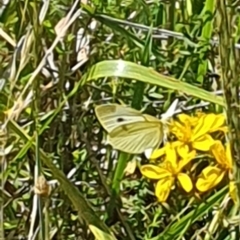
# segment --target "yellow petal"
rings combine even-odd
[[[181,158],[186,158],[189,152],[189,146],[185,144],[183,145],[182,145],[178,147],[177,148],[177,152]]]
[[[159,149],[153,151],[153,152],[150,157],[150,159],[157,159],[163,156],[166,152],[166,148],[164,147]]]
[[[231,181],[230,180],[229,187],[229,194],[232,199],[236,205],[237,202],[237,188],[235,182]]]
[[[223,114],[214,114],[215,116],[215,120],[212,124],[210,131],[210,132],[214,132],[220,130],[222,130],[222,126],[225,125],[226,118],[225,117]]]
[[[231,150],[230,143],[228,143],[226,147],[226,155],[228,162],[229,168],[232,169],[232,165],[233,161],[232,159]]]
[[[158,181],[155,188],[155,194],[160,202],[165,202],[167,199],[171,190],[172,184],[173,186],[174,179],[170,177],[169,178],[165,178]]]
[[[193,134],[192,141],[194,141],[196,139],[209,132],[210,129],[212,129],[214,124],[216,120],[217,119],[215,114],[207,114],[207,115],[200,117],[198,124],[196,126],[193,130]]]
[[[180,141],[173,141],[175,142],[171,142],[170,144],[172,148],[176,148],[181,146],[185,144],[184,143]]]
[[[192,119],[191,116],[190,116],[186,114],[179,114],[178,117],[179,121],[183,123],[184,125],[188,122],[191,122]]]
[[[197,189],[202,192],[205,192],[213,188],[218,185],[223,178],[225,173],[226,172],[221,169],[216,167],[211,166],[207,166],[202,172],[199,178],[197,179],[196,186]]]
[[[194,159],[196,155],[196,151],[194,150],[193,150],[184,157],[186,158],[184,158],[179,161],[178,168],[180,172],[181,170],[181,169],[187,165],[190,161]]]
[[[197,151],[193,150],[188,154],[187,158],[191,160],[195,158],[196,156],[196,152]]]
[[[141,166],[140,170],[143,176],[147,177],[147,178],[156,180],[158,179],[165,178],[171,176],[171,173],[165,169],[154,165],[148,164]]]
[[[209,151],[211,147],[215,142],[212,138],[211,136],[206,134],[207,135],[205,135],[200,138],[199,138],[195,141],[193,141],[192,146],[194,149],[202,151]]]
[[[228,133],[229,129],[227,126],[222,126],[224,127],[220,127],[216,130],[221,131],[225,133]]]
[[[177,177],[182,187],[186,192],[190,192],[193,188],[193,185],[191,179],[187,174],[183,173],[179,173]]]
[[[215,141],[211,148],[212,153],[214,156],[216,160],[221,166],[222,167],[227,170],[228,169],[232,169],[232,159],[231,155],[230,144],[228,144],[225,151],[224,147],[221,142],[222,141]]]
[[[166,151],[166,161],[170,162],[173,168],[176,169],[177,167],[177,156],[176,149],[171,147],[171,146],[167,148]]]
[[[222,161],[222,158],[226,156],[226,154],[223,146],[221,141],[216,140],[212,146],[211,149],[212,153],[218,162],[218,163],[222,164],[224,162],[226,161]]]
[[[161,157],[166,154],[166,151],[170,148],[174,147],[174,145],[171,145],[175,142],[167,142],[164,147],[153,151],[153,153],[151,155],[150,159],[156,159]]]

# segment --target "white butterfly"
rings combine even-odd
[[[145,150],[150,149],[154,150],[160,145],[163,140],[164,135],[163,130],[163,122],[155,117],[145,114],[141,113],[141,112],[126,106],[115,104],[107,104],[105,105],[100,105],[95,107],[96,116],[103,127],[108,133],[107,141],[114,148],[121,151],[133,154],[143,153]]]

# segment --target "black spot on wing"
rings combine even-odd
[[[124,122],[126,120],[123,118],[117,118],[117,122]]]

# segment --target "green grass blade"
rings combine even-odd
[[[186,215],[182,217],[181,217],[179,221],[177,221],[170,226],[163,232],[159,235],[158,236],[151,239],[149,240],[169,240],[173,239],[174,236],[179,236],[179,234],[183,234],[182,232],[183,228],[186,232],[188,230],[184,227],[190,225],[206,214],[207,212],[212,211],[213,207],[216,207],[216,203],[217,204],[225,197],[229,187],[225,186],[227,187],[223,188],[215,194],[207,199],[207,200],[198,205],[197,209],[195,209],[190,212]]]
[[[200,57],[202,60],[199,65],[198,69],[197,80],[198,82],[203,83],[204,79],[205,74],[206,75],[208,67],[208,63],[207,60],[204,60],[205,57],[204,56],[208,50],[209,48],[209,44],[205,44],[211,39],[213,27],[213,23],[214,17],[213,19],[215,8],[215,4],[216,4],[215,0],[206,0],[204,9],[203,10],[201,14],[205,23],[202,29],[201,38],[202,42],[203,40],[205,45],[201,50]]]
[[[153,70],[153,69],[138,65],[134,63],[126,61],[120,60],[109,60],[103,61],[96,64],[92,67],[88,73],[84,75],[81,84],[84,85],[88,81],[99,78],[116,76],[124,78],[129,78],[151,84],[178,91],[195,97],[209,102],[217,104],[221,106],[225,106],[223,98],[215,95],[214,94],[200,88],[189,84],[184,82],[178,81],[177,79],[160,74]]]

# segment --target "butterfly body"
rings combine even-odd
[[[162,141],[163,137],[163,126],[162,122],[158,119],[150,115],[140,113],[141,112],[126,106],[115,104],[108,104],[95,107],[96,116],[103,127],[108,133],[107,140],[113,148],[125,152],[135,154],[143,153],[146,149],[154,149],[158,147]]]

